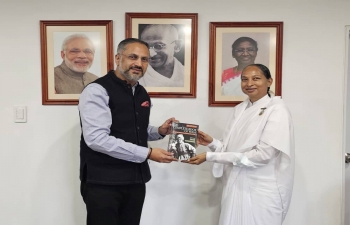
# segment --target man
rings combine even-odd
[[[177,152],[178,158],[181,162],[181,160],[186,160],[195,156],[196,149],[190,144],[184,142],[184,136],[181,134],[177,134],[176,138],[177,142],[177,143],[171,146],[171,152]]]
[[[150,48],[150,59],[149,64],[152,66],[149,66],[144,77],[140,79],[140,84],[147,87],[184,87],[184,67],[174,56],[174,54],[180,51],[182,46],[182,42],[183,41],[179,40],[177,29],[173,26],[169,24],[154,24],[152,25],[148,25],[143,31],[141,35],[141,39],[149,44]]]
[[[176,120],[172,118],[167,120],[159,127],[149,126],[149,119],[151,102],[147,91],[137,82],[143,75],[147,68],[149,59],[149,52],[147,43],[137,39],[130,38],[124,40],[119,43],[115,60],[117,67],[115,71],[110,71],[104,76],[89,84],[80,95],[79,108],[82,130],[80,156],[81,163],[80,167],[81,193],[87,209],[87,225],[135,225],[139,224],[143,204],[145,196],[145,183],[152,179],[147,159],[164,163],[169,163],[176,160],[168,151],[158,148],[147,148],[147,141],[162,139],[166,135],[170,133],[171,123]]]
[[[86,35],[82,34],[74,34],[69,36],[63,41],[62,46],[61,55],[63,62],[58,66],[54,67],[55,92],[58,94],[80,94],[86,85],[98,78],[97,76],[91,73],[87,72],[91,66],[93,62],[95,50],[94,46],[92,42]]]

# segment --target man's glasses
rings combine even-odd
[[[76,48],[73,48],[69,50],[69,53],[72,54],[76,55],[80,53],[81,52],[83,52],[85,55],[92,55],[95,53],[90,49],[85,49],[82,51],[81,50]]]
[[[138,55],[134,54],[127,55],[123,54],[120,54],[126,56],[129,60],[134,61],[139,60],[137,59],[141,58],[141,62],[146,63],[150,62],[149,61],[149,57],[139,57]]]
[[[245,48],[247,49],[243,48],[239,48],[241,49],[234,49],[235,54],[236,53],[243,54],[245,52],[249,53],[247,54],[252,54],[256,53],[257,50],[254,48]]]
[[[166,47],[166,44],[162,43],[155,43],[155,44],[149,47],[149,49],[154,49],[155,51],[159,51]],[[174,40],[174,41],[169,44],[171,44],[175,42],[177,40]]]

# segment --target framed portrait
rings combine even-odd
[[[151,97],[168,98],[196,98],[197,50],[197,39],[198,13],[126,13],[126,38],[138,38],[148,43],[150,51],[149,64],[144,76],[139,80],[140,84],[144,86]]]
[[[85,86],[108,72],[114,68],[113,51],[113,25],[111,20],[99,20],[87,21],[78,20],[74,21],[40,21],[41,43],[42,79],[42,105],[77,105],[80,94]]]
[[[275,95],[281,95],[282,67],[283,22],[210,22],[209,67],[209,106],[235,106],[243,101],[248,97],[242,92],[241,85],[241,72],[248,64],[263,64],[269,68],[273,81],[270,91]]]

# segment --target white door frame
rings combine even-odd
[[[347,120],[347,114],[350,114],[350,104],[346,103],[350,100],[350,84],[348,84],[350,81],[349,74],[350,76],[349,65],[349,57],[350,51],[349,47],[350,31],[350,25],[345,26],[345,55],[344,68],[345,66],[344,75],[343,98],[343,127],[342,138],[343,150],[342,167],[342,175],[343,179],[341,192],[342,198],[342,225],[350,225],[350,201],[346,201],[347,197],[350,200],[350,185],[346,185],[346,177],[350,175],[350,166],[345,164],[345,156],[346,152],[350,152],[350,140],[347,139],[347,133],[350,133],[350,116]]]

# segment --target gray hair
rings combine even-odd
[[[63,43],[62,44],[61,50],[65,52],[66,50],[67,44],[71,41],[75,39],[85,39],[89,41],[92,45],[93,49],[92,49],[94,53],[95,51],[95,47],[93,43],[89,37],[87,35],[78,33],[76,34],[74,34],[70,35],[64,39]]]
[[[178,134],[177,133],[176,138],[181,136],[183,138],[184,140],[184,138],[183,134]]]
[[[126,45],[133,43],[139,43],[145,45],[149,50],[149,46],[148,43],[145,42],[139,39],[133,38],[128,38],[126,39],[125,39],[118,44],[117,50],[117,54],[121,54],[126,49]]]

